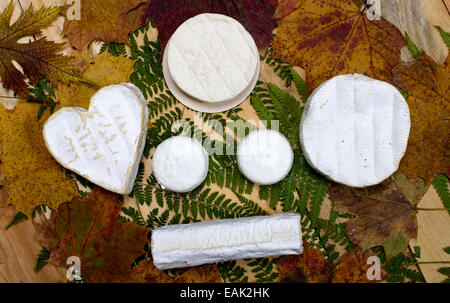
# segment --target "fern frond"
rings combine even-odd
[[[18,212],[13,218],[9,224],[5,227],[5,230],[7,230],[11,227],[21,222],[28,220],[28,217],[24,214],[20,212]]]
[[[35,273],[38,273],[44,266],[48,264],[48,260],[50,259],[50,251],[44,248],[42,248],[38,256],[35,268],[34,269]]]
[[[444,206],[447,210],[450,215],[450,198],[449,183],[448,179],[445,175],[441,174],[440,174],[434,178],[431,183],[437,192]]]

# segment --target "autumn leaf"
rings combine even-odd
[[[81,12],[79,20],[76,20],[75,15],[70,18],[66,18],[64,25],[63,34],[67,36],[70,45],[77,49],[82,49],[95,39],[98,39],[107,43],[111,42],[128,43],[128,36],[130,32],[135,30],[127,19],[127,14],[146,0],[123,0],[119,1],[113,0],[80,0],[80,6]],[[73,11],[72,5],[67,5],[63,14]]]
[[[134,222],[122,223],[117,220],[122,204],[118,199],[118,195],[97,187],[86,197],[76,197],[70,202],[62,204],[58,209],[57,215],[53,218],[54,222],[47,222],[47,228],[43,227],[41,222],[36,224],[41,226],[38,230],[47,230],[49,238],[40,239],[44,247],[51,241],[58,240],[57,244],[50,248],[46,247],[51,253],[51,260],[58,266],[65,265],[65,260],[72,255],[80,258],[82,277],[88,282],[130,282],[132,278],[132,272],[131,265],[135,259],[144,253],[144,247],[147,242],[148,229],[139,226]],[[54,228],[54,232],[48,229]]]
[[[405,39],[396,27],[384,19],[371,21],[367,17],[365,11],[360,11],[360,7],[356,6],[352,0],[305,0],[297,10],[280,20],[277,34],[272,45],[276,56],[285,62],[305,68],[309,90],[313,90],[324,81],[341,74],[356,73],[363,74],[376,79],[385,81],[392,82],[392,70],[400,61],[400,51],[406,44]]]
[[[294,11],[302,4],[303,0],[278,0],[278,5],[277,10],[278,16],[276,17],[280,18],[280,19],[285,17]]]
[[[163,0],[151,0],[143,10],[141,18],[141,25],[145,25],[149,21],[154,21],[158,30],[162,46],[165,47],[168,41],[177,28],[185,21],[190,18],[202,13],[217,13],[229,16],[239,21],[253,37],[259,49],[261,49],[269,45],[272,40],[272,34],[275,24],[273,18],[275,10],[273,6],[273,0],[173,0],[169,1]]]
[[[369,280],[367,277],[367,272],[372,265],[367,263],[368,257],[374,253],[368,251],[364,252],[364,254],[360,248],[356,248],[346,253],[338,259],[336,266],[333,269],[332,278],[331,283],[363,283],[378,282],[375,280]],[[380,279],[382,279],[381,270],[380,268]]]
[[[66,176],[65,170],[60,166],[47,150],[42,135],[42,129],[45,121],[49,116],[48,112],[44,113],[42,119],[37,122],[36,115],[39,109],[39,104],[19,102],[14,111],[8,111],[0,105],[0,145],[2,150],[1,159],[1,173],[3,180],[3,188],[8,194],[8,202],[13,205],[17,212],[21,212],[29,217],[36,206],[46,204],[55,209],[62,203],[69,201],[78,194],[75,182]]]
[[[437,65],[428,55],[424,55],[410,63],[401,63],[393,69],[394,83],[403,90],[408,92],[409,96],[407,100],[409,106],[411,118],[411,129],[406,153],[400,164],[399,170],[403,172],[410,178],[420,177],[428,181],[440,173],[446,173],[450,168],[449,128],[448,121],[450,117],[450,68],[449,57],[443,65]]]
[[[279,268],[280,276],[280,282],[322,283],[329,282],[331,270],[331,265],[327,262],[322,253],[318,250],[309,246],[308,244],[304,243],[304,250],[302,254],[298,255],[293,255],[283,256],[277,259],[276,262]]]
[[[83,72],[84,77],[91,79],[101,87],[124,82],[129,82],[130,75],[133,73],[134,69],[133,70],[134,61],[123,57],[114,57],[106,52],[99,55],[94,59],[89,58],[86,53],[77,54],[75,58],[80,66],[85,66],[87,67],[84,73]],[[56,91],[56,96],[59,103],[58,108],[68,106],[76,106],[88,109],[91,97],[98,91],[98,88],[84,83],[71,83],[67,85],[60,85]]]
[[[388,258],[405,251],[411,238],[417,237],[417,221],[415,205],[419,202],[426,190],[425,183],[420,179],[409,180],[397,174],[380,184],[375,186],[364,188],[352,188],[336,184],[332,184],[328,192],[330,200],[334,203],[336,211],[351,214],[356,216],[347,222],[346,233],[351,242],[365,250],[375,246],[383,246]]]
[[[140,262],[137,266],[133,268],[133,282],[144,283],[222,283],[223,281],[217,268],[217,264],[209,264],[193,267],[188,269],[183,273],[177,277],[171,277],[164,272],[155,267],[152,261],[146,260]]]
[[[57,54],[63,49],[63,44],[58,44],[47,41],[43,38],[27,43],[18,43],[19,39],[37,34],[45,27],[49,25],[54,21],[61,10],[61,7],[46,8],[41,8],[34,13],[32,5],[24,12],[14,24],[10,25],[10,22],[13,10],[13,0],[0,15],[0,76],[5,89],[11,89],[20,95],[28,97],[29,93],[26,81],[26,76],[32,83],[36,83],[42,75],[54,85],[59,81],[66,83],[73,81],[88,81],[80,77],[73,63],[73,58]],[[18,63],[23,71],[23,73],[14,65],[14,61]]]

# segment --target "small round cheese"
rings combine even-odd
[[[278,182],[284,178],[289,172],[292,166],[294,157],[292,148],[288,140],[280,133],[274,130],[254,130],[241,141],[237,149],[237,159],[239,168],[242,174],[248,179],[254,183],[264,185],[270,185]]]
[[[357,74],[350,74],[335,77],[321,84],[310,96],[305,106],[300,126],[300,142],[306,159],[312,167],[333,181],[354,187],[362,187],[374,185],[383,181],[398,169],[399,163],[406,150],[410,128],[410,115],[408,106],[404,98],[396,88],[390,84]]]
[[[153,173],[161,187],[168,190],[181,193],[189,192],[201,184],[207,177],[209,161],[207,152],[197,140],[183,136],[174,136],[160,143],[153,154],[152,165]]]
[[[170,74],[177,86],[187,94],[201,101],[210,102],[220,102],[229,100],[238,95],[249,86],[257,70],[259,57],[258,50],[252,37],[239,22],[227,16],[216,14],[200,14],[184,22],[173,34],[168,44],[168,65]]]

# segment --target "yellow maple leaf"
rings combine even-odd
[[[36,114],[39,109],[39,105],[35,104],[20,102],[13,112],[0,106],[0,142],[2,151],[1,160],[1,172],[3,180],[2,186],[8,194],[8,202],[14,206],[16,210],[30,216],[34,208],[42,204],[48,205],[55,209],[62,203],[69,201],[78,193],[75,182],[65,175],[65,171],[48,152],[42,136],[42,128],[49,113],[45,113],[40,121],[36,121]]]

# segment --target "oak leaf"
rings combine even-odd
[[[280,276],[280,282],[322,283],[329,282],[332,267],[326,260],[321,252],[305,243],[303,244],[304,252],[300,255],[293,255],[283,256],[277,259],[276,262],[279,268]]]
[[[298,9],[279,21],[278,31],[272,45],[275,56],[286,62],[305,68],[309,90],[313,90],[324,81],[341,74],[355,73],[364,74],[375,79],[392,82],[391,70],[400,62],[400,51],[406,44],[405,39],[396,27],[384,19],[369,21],[365,11],[361,11],[352,0],[305,0]]]
[[[29,217],[36,206],[46,204],[55,209],[62,203],[69,201],[78,194],[75,182],[66,175],[65,171],[48,152],[43,139],[42,130],[45,121],[49,116],[48,111],[44,113],[41,119],[37,122],[36,115],[39,109],[39,104],[19,102],[14,111],[8,111],[0,105],[0,145],[2,150],[1,159],[1,171],[3,188],[8,194],[8,202],[13,205],[17,212],[21,212]]]
[[[13,0],[0,15],[0,76],[5,89],[11,89],[20,95],[28,97],[29,93],[26,81],[26,76],[32,83],[36,83],[42,75],[55,86],[59,80],[65,83],[72,81],[88,81],[80,77],[73,63],[73,58],[57,54],[63,49],[63,44],[59,44],[47,41],[43,38],[27,43],[18,43],[19,39],[37,34],[45,27],[51,24],[56,18],[62,9],[61,7],[45,8],[41,8],[34,12],[32,5],[24,12],[14,24],[10,25],[10,22],[13,10]],[[17,62],[23,72],[13,64]]]
[[[417,236],[417,228],[416,205],[424,194],[426,190],[425,182],[419,178],[410,180],[400,174],[396,174],[381,184],[365,188],[352,188],[336,184],[332,184],[328,192],[329,198],[334,204],[334,209],[339,212],[351,214],[355,216],[347,222],[346,229],[346,234],[351,242],[361,247],[364,251],[375,246],[383,246],[388,258],[405,251],[408,245],[409,241]]]
[[[450,61],[448,57],[443,65],[437,65],[428,55],[424,55],[410,63],[401,63],[393,69],[394,83],[403,90],[408,92],[408,102],[411,118],[411,129],[406,153],[400,164],[399,170],[411,178],[420,177],[428,181],[440,173],[446,173],[450,168],[449,128],[448,121],[450,117]]]
[[[57,213],[53,212],[53,218],[48,222],[37,223],[39,231],[47,231],[48,238],[41,237],[41,242],[43,246],[53,243],[52,248],[45,247],[51,252],[51,261],[62,267],[70,256],[78,256],[81,262],[81,275],[88,282],[100,283],[109,282],[130,282],[132,278],[132,270],[131,265],[135,259],[144,253],[144,247],[147,242],[148,229],[137,225],[135,222],[121,223],[118,219],[122,204],[118,199],[118,195],[97,187],[86,197],[75,197],[72,201],[60,205]]]
[[[127,14],[138,7],[142,3],[146,0],[123,0],[119,1],[113,0],[80,0],[80,5],[81,13],[78,21],[75,15],[65,19],[63,33],[68,39],[71,46],[77,49],[81,49],[87,46],[93,40],[98,39],[107,43],[111,42],[128,43],[128,34],[136,29],[131,22],[127,20]],[[70,5],[66,5],[64,14],[71,13],[74,8]]]
[[[244,26],[254,39],[258,48],[262,49],[269,45],[272,40],[272,34],[275,24],[273,18],[275,11],[273,0],[173,0],[169,1],[163,0],[151,0],[146,6],[141,17],[141,25],[145,25],[149,21],[154,21],[158,30],[162,46],[165,47],[168,41],[177,28],[185,21],[190,18],[202,13],[217,13],[229,16],[237,20]]]

